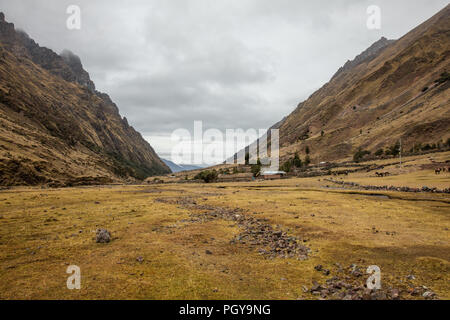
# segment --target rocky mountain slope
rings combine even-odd
[[[353,60],[348,62],[335,74],[331,80],[298,106],[282,123],[280,127],[281,158],[288,159],[297,151],[303,156],[308,145],[313,162],[349,159],[359,148],[373,152],[391,146],[401,139],[404,149],[408,150],[418,143],[436,143],[447,140],[450,136],[450,85],[448,73],[450,69],[450,5],[397,41],[393,41],[383,38]]]
[[[27,185],[46,184],[55,186],[113,182],[140,179],[153,175],[169,173],[170,169],[161,161],[152,148],[128,123],[126,119],[121,117],[117,107],[106,94],[97,91],[87,72],[83,69],[80,59],[71,52],[64,51],[60,56],[51,50],[38,45],[23,32],[15,30],[14,25],[5,21],[4,15],[0,12],[0,185]]]

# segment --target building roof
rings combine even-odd
[[[262,174],[260,175],[283,175],[287,173],[283,171],[265,171],[260,173]]]

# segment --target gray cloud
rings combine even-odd
[[[345,61],[351,59],[381,37],[398,38],[448,4],[446,0],[398,1],[381,0],[377,1],[355,0],[327,1],[272,0],[137,0],[128,2],[105,0],[90,1],[44,0],[0,0],[0,10],[5,12],[7,19],[26,32],[40,44],[59,52],[66,48],[80,56],[83,63],[98,89],[109,94],[132,125],[147,138],[157,151],[167,154],[167,140],[173,130],[180,128],[192,128],[194,120],[203,120],[205,128],[267,128],[288,114],[301,101],[326,82]],[[66,7],[71,4],[78,4],[82,11],[82,29],[78,31],[66,30]],[[379,32],[366,29],[366,8],[373,3],[382,8],[382,28]]]

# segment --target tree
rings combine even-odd
[[[309,155],[308,154],[305,158],[305,166],[308,166],[311,162]]]
[[[248,153],[246,153],[245,156],[245,165],[249,165],[250,154]]]
[[[379,156],[383,155],[384,152],[383,149],[379,148],[381,149],[378,149],[375,153],[375,155],[379,157]]]
[[[213,182],[217,180],[218,178],[218,174],[216,170],[211,170],[213,171],[205,170],[207,171],[203,171],[197,174],[194,179],[198,180],[202,180],[207,183]]]
[[[365,156],[370,154],[372,152],[365,150],[364,150],[361,148],[359,148],[357,152],[354,154],[353,159],[356,162],[358,162],[362,160]]]
[[[413,152],[420,152],[422,149],[422,144],[420,143],[416,143],[413,147]]]
[[[261,163],[261,162],[259,158],[257,160],[257,164],[253,164],[251,167],[251,171],[254,177],[255,177],[260,173],[262,164]]]
[[[291,171],[291,167],[292,165],[291,161],[287,161],[281,166],[281,170],[286,172],[290,172]]]
[[[294,159],[293,160],[293,164],[296,168],[300,168],[302,166],[302,162],[298,154],[299,153],[295,153]]]
[[[434,82],[440,84],[445,83],[445,82],[450,80],[450,74],[447,72],[445,72],[441,74],[439,79],[438,79]]]
[[[391,146],[386,154],[389,154],[395,157],[396,156],[400,154],[400,143],[398,140],[395,145]]]

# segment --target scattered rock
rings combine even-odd
[[[208,255],[212,255],[213,253],[209,250],[205,250],[205,253]]]
[[[136,261],[140,263],[142,263],[144,260],[145,259],[141,256],[140,256],[136,258]]]
[[[301,244],[297,238],[288,235],[287,233],[280,230],[276,230],[264,219],[258,219],[252,216],[244,215],[240,209],[231,209],[198,204],[190,197],[184,198],[162,198],[155,200],[159,202],[176,204],[186,208],[204,211],[203,213],[192,213],[190,219],[183,222],[192,223],[202,223],[218,219],[222,219],[235,222],[243,231],[232,239],[230,243],[239,243],[251,246],[262,255],[269,259],[280,258],[295,258],[298,260],[305,260],[311,249]]]
[[[408,289],[404,283],[402,289],[390,287],[386,289],[382,288],[378,290],[374,289],[368,289],[365,284],[366,278],[362,276],[361,268],[357,264],[352,264],[348,269],[342,269],[340,264],[334,264],[337,268],[337,274],[326,281],[325,284],[321,284],[314,280],[311,288],[308,292],[320,299],[347,300],[400,300],[403,294],[409,293],[413,296],[428,299],[438,299],[435,293],[427,287],[423,286],[412,287]],[[313,268],[318,272],[330,271],[321,265],[318,265]]]
[[[408,281],[409,280],[415,280],[416,279],[414,275],[411,274],[406,277]]]
[[[398,289],[392,289],[390,294],[393,300],[398,300],[400,297],[400,293]]]
[[[433,292],[431,291],[427,291],[423,293],[422,296],[426,299],[431,299],[437,295]]]
[[[355,276],[356,277],[361,277],[363,274],[358,266],[354,264],[353,263],[350,267],[351,271],[350,270],[351,275]]]
[[[105,229],[98,229],[96,232],[96,242],[99,243],[109,243],[111,240],[111,236],[110,232]]]

